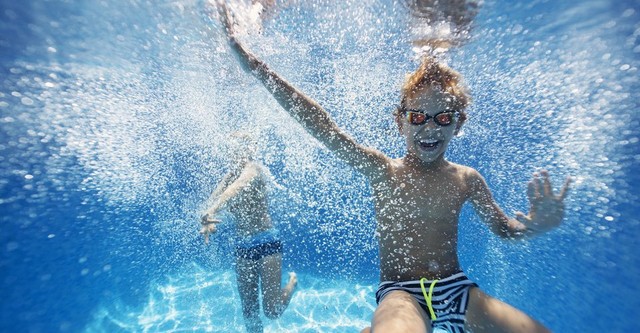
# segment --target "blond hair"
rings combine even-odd
[[[461,74],[449,67],[439,62],[433,57],[429,56],[424,56],[422,60],[421,64],[416,71],[408,75],[402,88],[401,93],[401,102],[400,107],[403,108],[407,98],[412,96],[419,90],[424,87],[432,87],[438,89],[450,97],[449,101],[449,107],[455,111],[460,113],[460,120],[464,121],[467,115],[464,111],[470,103],[471,99],[467,89],[463,84]]]

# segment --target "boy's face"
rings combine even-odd
[[[459,126],[458,120],[447,101],[447,95],[437,89],[427,86],[419,89],[405,99],[404,110],[396,119],[401,133],[405,138],[408,154],[414,155],[424,162],[429,163],[441,158],[446,150],[450,141],[455,135]],[[410,122],[407,110],[419,111],[410,119],[414,122]],[[419,113],[424,113],[428,119],[425,123],[417,125],[415,123],[421,123],[425,117]],[[433,118],[435,115],[442,124],[438,124]],[[447,114],[438,115],[444,112]],[[446,125],[449,119],[450,123]]]

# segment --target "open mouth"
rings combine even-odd
[[[437,150],[440,144],[439,140],[424,139],[422,140],[418,140],[417,142],[420,148],[425,151],[432,151]]]

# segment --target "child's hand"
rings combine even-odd
[[[229,43],[234,51],[241,47],[237,38],[236,37],[236,28],[235,30],[236,23],[233,14],[227,6],[222,0],[218,5],[218,11],[221,23],[223,24]]]
[[[218,1],[217,7],[221,22],[223,25],[227,34],[230,39],[235,39],[234,34],[235,36],[235,26],[234,28],[235,22],[233,16],[231,12],[224,1]]]
[[[218,1],[217,7],[221,23],[223,24],[228,40],[230,46],[239,63],[243,70],[250,72],[255,69],[258,65],[257,61],[253,55],[247,50],[244,47],[238,40],[236,35],[237,33],[236,28],[237,24],[233,14],[224,1]]]
[[[529,182],[527,194],[530,204],[530,208],[529,215],[526,215],[521,212],[516,212],[516,219],[527,226],[531,231],[540,232],[548,231],[560,225],[564,216],[564,202],[570,182],[570,177],[567,178],[559,194],[556,196],[553,192],[548,172],[543,169],[539,174],[534,172],[533,179]]]
[[[208,214],[203,215],[201,219],[201,224],[202,226],[199,232],[199,233],[203,235],[204,237],[205,244],[209,244],[209,235],[216,232],[217,230],[216,224],[220,223],[222,221],[221,220],[213,218],[213,216],[207,213]]]

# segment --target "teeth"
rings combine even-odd
[[[438,143],[438,140],[420,140],[419,142],[422,144],[428,144],[430,145]]]

